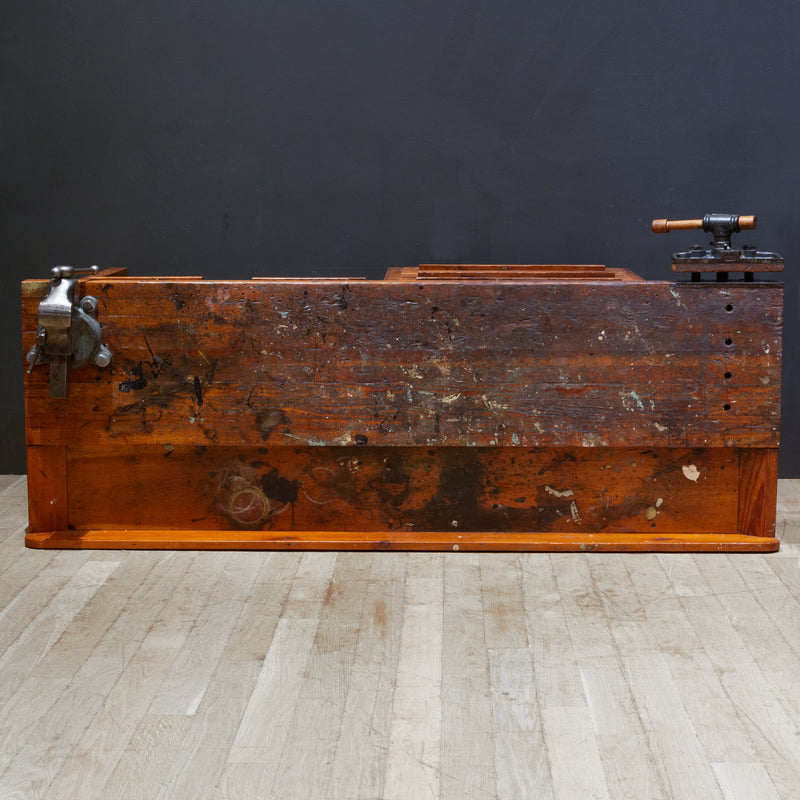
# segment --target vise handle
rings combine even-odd
[[[732,231],[755,229],[757,225],[757,217],[752,215],[726,215],[708,214],[700,219],[679,220],[659,219],[652,221],[652,232],[657,233],[665,233],[675,230],[684,230],[701,229],[705,231],[712,231],[712,226],[717,225],[722,221],[713,218],[720,217],[725,217],[725,221]]]

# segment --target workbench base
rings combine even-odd
[[[140,531],[107,530],[90,530],[78,532],[27,533],[26,546],[33,548],[117,549],[271,550],[276,549],[333,550],[520,552],[549,552],[773,552],[779,550],[779,540],[775,538],[732,534],[672,534],[668,535],[622,534],[485,533],[456,535],[448,533],[417,532],[406,537],[382,538],[382,533],[310,531],[290,536],[269,535],[262,531],[240,532],[186,530]]]
[[[254,549],[552,551],[705,551],[760,552],[778,550],[775,534],[777,450],[724,448],[369,448],[201,448],[176,446],[169,449],[148,447],[104,449],[29,447],[30,528],[25,543],[30,547],[100,549]]]

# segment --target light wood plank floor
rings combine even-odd
[[[779,553],[767,555],[274,553],[29,551],[24,545],[26,479],[0,476],[0,798],[67,800],[322,798],[351,799],[489,798],[747,800],[800,797],[800,479],[779,482]]]

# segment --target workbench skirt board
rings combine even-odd
[[[776,529],[777,448],[443,447],[246,447],[161,445],[98,447],[29,446],[29,530],[25,543],[31,547],[101,549],[331,549],[507,551],[777,551]]]

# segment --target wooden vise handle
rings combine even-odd
[[[652,231],[655,233],[666,233],[675,230],[705,229],[705,219],[678,220],[658,219],[652,221]],[[752,229],[756,228],[757,220],[755,216],[737,216],[738,230]]]

